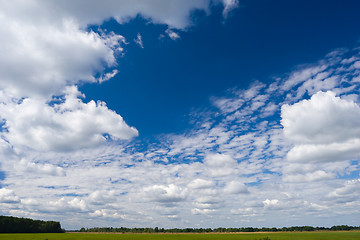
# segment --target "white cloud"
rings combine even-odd
[[[267,199],[263,201],[264,206],[266,207],[275,206],[279,205],[279,201],[278,199],[274,199],[270,200],[271,199]]]
[[[249,192],[245,185],[242,183],[236,181],[232,181],[228,183],[227,183],[224,189],[224,192],[231,194],[245,194],[249,193]]]
[[[360,143],[360,108],[358,104],[353,101],[344,100],[335,96],[335,93],[329,91],[327,92],[319,92],[312,96],[310,100],[303,100],[291,106],[286,104],[282,106],[281,123],[284,128],[284,136],[295,143],[295,145],[288,154],[289,161],[312,161],[317,162],[352,160],[357,159],[360,155],[360,151],[358,147]]]
[[[335,93],[329,91],[327,92],[319,92],[312,96],[310,100],[303,100],[295,104],[290,106],[286,104],[282,106],[282,118],[281,122],[284,127],[284,133],[287,138],[295,142],[304,143],[323,143],[342,142],[354,138],[360,137],[360,107],[355,102],[345,100],[335,96]]]
[[[113,225],[115,219],[129,226],[151,225],[169,227],[186,227],[192,224],[207,226],[252,223],[284,225],[273,217],[273,209],[283,219],[298,222],[298,218],[319,219],[331,215],[348,222],[349,213],[357,219],[359,205],[358,182],[347,181],[337,176],[352,177],[358,170],[358,161],[341,161],[356,158],[358,141],[357,129],[358,99],[358,78],[356,58],[349,59],[339,66],[331,65],[327,59],[306,68],[299,68],[283,80],[279,79],[269,86],[256,81],[248,90],[239,90],[213,101],[220,111],[202,113],[204,117],[198,119],[199,125],[183,134],[160,136],[160,144],[152,143],[139,150],[138,144],[119,145],[117,141],[105,145],[106,138],[129,139],[137,135],[137,131],[127,125],[119,115],[107,108],[104,102],[84,102],[76,86],[83,82],[103,82],[117,75],[115,57],[122,52],[123,37],[115,34],[97,34],[85,31],[88,23],[100,23],[114,15],[120,23],[140,13],[150,21],[167,24],[167,28],[177,32],[190,26],[189,12],[194,8],[207,9],[209,1],[154,1],[138,1],[60,1],[1,2],[5,5],[0,11],[7,18],[0,25],[19,46],[25,46],[28,62],[23,62],[10,55],[22,70],[13,83],[1,80],[1,114],[8,132],[4,131],[0,139],[1,169],[5,174],[0,191],[1,211],[14,215],[56,219],[69,228]],[[288,104],[286,118],[291,124],[286,128],[291,130],[284,139],[277,110],[284,103]],[[87,50],[89,59],[80,59],[77,63],[72,62],[72,53],[80,54]],[[318,127],[307,133],[303,122],[314,120]],[[238,1],[216,1],[225,5],[224,14]],[[315,100],[299,101],[306,93],[316,95]],[[1,34],[0,39],[14,51],[19,51]],[[46,75],[59,72],[53,86]],[[328,93],[315,94],[315,92],[330,90],[339,94],[340,98]],[[57,53],[60,61],[71,59],[66,64],[57,66]],[[38,69],[28,72],[31,85],[25,77],[26,68]],[[79,40],[82,45],[77,52],[71,51]],[[339,112],[341,116],[331,119],[325,118]],[[348,132],[351,127],[354,131],[344,134],[339,132],[342,128]],[[109,72],[102,72],[106,66],[112,66]],[[6,28],[8,22],[10,27],[20,25],[19,29]],[[42,32],[60,37],[43,36]],[[301,115],[290,115],[291,109]],[[0,67],[5,77],[8,70]],[[22,38],[28,38],[29,43],[22,42]],[[27,89],[20,89],[27,84],[31,86]],[[45,61],[50,57],[53,65]],[[327,219],[323,225],[332,224]],[[292,149],[288,140],[295,144]],[[102,75],[96,80],[94,74]],[[20,6],[8,7],[15,3]],[[1,61],[7,60],[2,54]],[[339,126],[339,131],[331,130]],[[342,84],[351,86],[345,89]],[[297,117],[303,120],[297,123]]]
[[[221,154],[217,153],[218,154],[209,154],[205,157],[204,162],[209,168],[209,173],[213,176],[217,177],[226,176],[234,173],[237,165],[237,162],[230,156],[225,154]]]
[[[18,98],[27,97],[43,97],[49,100],[51,96],[60,94],[65,86],[71,84],[77,84],[81,82],[96,82],[94,74],[98,72],[102,72],[104,68],[103,63],[109,66],[116,65],[113,49],[107,45],[109,38],[115,38],[112,42],[116,41],[118,44],[124,39],[119,35],[107,36],[101,36],[93,32],[85,32],[79,29],[76,24],[68,20],[64,21],[60,27],[55,27],[50,24],[46,25],[36,25],[32,22],[20,21],[12,16],[7,12],[2,12],[1,17],[0,30],[2,33],[0,39],[1,44],[0,48],[2,53],[0,57],[0,86],[9,96]]]
[[[19,203],[20,201],[19,197],[15,195],[14,191],[10,189],[5,188],[1,188],[0,191],[0,203]]]
[[[323,71],[327,68],[327,65],[320,63],[319,65],[309,66],[298,69],[291,73],[289,77],[281,87],[282,89],[287,91],[291,89],[297,85],[306,81],[310,79],[317,74],[321,73]]]
[[[99,81],[99,83],[101,83],[109,80],[115,76],[117,73],[118,75],[118,70],[115,69],[111,72],[106,73],[102,76],[100,76]]]
[[[134,39],[134,42],[140,46],[142,48],[144,48],[141,34],[139,33],[138,32],[137,37],[138,38]]]
[[[37,164],[33,162],[27,161],[26,159],[22,159],[17,167],[18,167],[21,169],[25,172],[33,172],[39,174],[45,174],[55,176],[66,176],[66,174],[63,168],[49,164]]]
[[[80,94],[75,87],[67,88],[64,98],[64,102],[51,106],[38,99],[32,98],[26,98],[20,103],[0,104],[2,118],[6,121],[5,127],[8,132],[3,132],[3,136],[17,149],[27,147],[38,150],[48,150],[63,151],[98,145],[106,141],[105,133],[112,139],[130,139],[138,134],[136,129],[128,126],[124,121],[121,116],[108,109],[104,102],[97,102],[91,101],[87,103],[83,103],[78,97]]]
[[[202,189],[211,188],[215,187],[215,183],[212,181],[207,180],[203,179],[196,179],[192,181],[188,184],[189,189],[190,188],[197,189]]]
[[[115,191],[114,190],[108,191],[101,191],[97,190],[93,192],[89,195],[89,201],[94,204],[101,204],[99,205],[105,204],[109,202],[111,202],[115,200],[116,199],[114,195],[115,195]]]
[[[238,0],[223,0],[224,8],[223,12],[223,16],[226,18],[232,10],[236,9],[237,7],[238,9],[239,4]]]
[[[187,190],[173,184],[171,184],[167,186],[163,185],[156,185],[144,188],[143,192],[145,196],[148,200],[163,203],[173,203],[180,202],[185,200],[187,195]]]
[[[126,216],[117,212],[113,210],[105,209],[100,209],[102,210],[97,210],[92,213],[90,213],[90,216],[95,217],[103,217],[113,219],[126,219]]]
[[[209,1],[205,0],[198,1],[156,0],[151,2],[144,0],[122,0],[118,1],[114,0],[107,0],[100,2],[93,0],[80,0],[75,2],[68,0],[59,2],[57,1],[35,1],[25,4],[21,1],[12,1],[12,3],[6,3],[2,4],[4,10],[17,17],[25,20],[35,20],[40,23],[47,19],[54,22],[60,21],[64,18],[72,18],[78,22],[83,28],[88,24],[100,24],[105,20],[114,17],[120,23],[126,22],[140,14],[154,23],[160,23],[168,25],[175,28],[184,28],[190,24],[189,14],[191,10],[198,9],[202,9],[207,10]]]
[[[180,35],[169,29],[184,29],[191,24],[190,12],[196,9],[208,11],[210,0],[193,1],[159,0],[150,2],[144,0],[130,1],[126,0],[118,1],[112,0],[100,1],[47,1],[35,0],[26,2],[14,0],[10,2],[2,1],[0,12],[0,67],[1,117],[6,123],[6,128],[9,132],[4,134],[7,141],[16,147],[28,147],[39,150],[69,150],[81,147],[91,147],[106,140],[103,135],[107,134],[114,139],[129,139],[137,135],[136,129],[127,126],[120,115],[108,109],[104,102],[95,102],[83,103],[78,98],[72,98],[71,103],[77,105],[62,109],[71,102],[68,96],[54,108],[50,103],[56,97],[63,94],[67,87],[87,83],[104,82],[115,76],[119,70],[114,69],[104,72],[106,68],[116,67],[116,56],[123,51],[121,44],[125,42],[125,38],[112,32],[99,30],[100,34],[85,30],[90,24],[100,24],[112,17],[120,23],[128,21],[139,14],[150,22],[164,24],[169,27],[167,33],[173,39],[178,39]],[[234,7],[234,3],[224,1],[224,6],[228,9]],[[140,33],[136,41],[142,48],[143,46]],[[71,127],[69,120],[77,119]],[[33,119],[28,122],[26,118]]]
[[[172,30],[170,29],[168,29],[165,31],[168,36],[173,40],[175,40],[180,39],[180,38],[179,34],[178,34]]]
[[[318,170],[314,172],[310,172],[303,174],[295,174],[285,175],[282,179],[286,182],[311,182],[325,180],[331,179],[335,178],[335,174],[331,173],[328,173],[322,170]]]
[[[77,198],[77,197],[70,199],[63,197],[62,198],[56,201],[50,201],[48,206],[49,210],[56,211],[85,211],[87,210],[87,206],[85,201],[82,199]]]
[[[357,160],[360,156],[360,152],[359,148],[360,144],[360,139],[352,139],[345,142],[340,143],[320,144],[305,144],[297,145],[288,152],[287,157],[290,161],[299,162],[329,162],[351,160]]]
[[[75,198],[67,202],[69,206],[74,208],[77,209],[86,210],[87,207],[85,201],[81,199]]]
[[[216,212],[216,209],[208,209],[204,208],[206,209],[192,208],[194,209],[191,209],[192,214],[196,215],[197,214],[205,214],[205,215]]]
[[[334,198],[351,198],[351,200],[358,200],[359,195],[360,191],[360,179],[356,179],[348,181],[344,184],[344,186],[338,188],[331,192],[328,196]]]
[[[252,208],[241,208],[239,209],[231,209],[231,214],[238,215],[242,215],[242,217],[257,216],[256,210]]]

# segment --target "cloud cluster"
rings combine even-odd
[[[130,139],[138,134],[136,129],[128,126],[124,121],[121,116],[108,109],[104,102],[97,102],[91,101],[87,103],[83,103],[78,97],[80,93],[74,86],[66,89],[64,100],[51,106],[36,98],[27,98],[19,103],[9,103],[0,105],[1,116],[6,120],[4,127],[8,130],[3,135],[16,149],[20,148],[30,148],[41,151],[46,151],[50,150],[61,151],[73,150],[78,148],[94,146],[105,142],[107,137],[115,140],[120,139]]]
[[[137,1],[119,1],[109,0],[100,2],[96,1],[48,1],[34,0],[25,3],[22,1],[2,2],[0,12],[0,52],[0,91],[1,119],[6,123],[3,127],[6,132],[3,137],[12,146],[18,149],[26,147],[38,150],[53,150],[57,151],[70,150],[80,147],[90,147],[105,141],[107,136],[113,139],[129,139],[137,135],[136,129],[127,126],[121,116],[108,109],[103,102],[95,103],[91,101],[87,103],[82,102],[80,93],[68,93],[69,85],[72,90],[80,84],[89,83],[99,83],[109,80],[117,74],[116,64],[116,57],[123,52],[122,44],[126,41],[124,37],[114,33],[101,30],[97,33],[87,30],[89,26],[95,24],[100,25],[105,21],[114,17],[119,23],[123,23],[139,15],[153,23],[165,24],[169,27],[168,34],[173,40],[180,37],[172,29],[184,29],[191,24],[191,10],[200,10],[209,11],[210,1],[169,1],[159,0],[150,2],[141,0]],[[227,12],[235,7],[236,3],[225,1],[223,3]],[[135,41],[143,47],[140,33]],[[55,101],[61,101],[57,104],[51,104]]]
[[[61,151],[44,153],[29,150],[25,156],[9,155],[11,151],[5,141],[2,151],[13,160],[1,164],[7,175],[4,181],[6,188],[2,194],[4,214],[12,214],[41,218],[55,216],[66,226],[89,227],[100,224],[107,226],[157,226],[168,227],[209,226],[213,227],[241,225],[264,226],[280,226],[284,223],[273,218],[274,213],[299,224],[316,224],[320,219],[324,225],[335,224],[328,219],[339,219],[339,223],[356,224],[348,216],[359,216],[358,206],[359,202],[358,179],[359,165],[356,150],[346,152],[345,146],[358,138],[356,132],[358,128],[359,83],[356,79],[359,74],[353,63],[344,56],[325,68],[316,68],[316,64],[310,67],[319,69],[320,73],[329,77],[333,74],[350,83],[351,89],[343,88],[340,80],[333,89],[321,89],[306,100],[301,93],[303,85],[317,84],[312,77],[297,83],[298,87],[282,92],[277,90],[297,73],[293,72],[270,84],[255,83],[247,90],[234,90],[231,95],[213,99],[214,109],[204,112],[199,116],[193,115],[197,122],[194,128],[183,134],[162,136],[160,143],[150,145],[143,151],[139,151],[137,146],[130,144],[121,147],[115,143],[88,149],[78,149],[69,154]],[[313,147],[318,153],[317,157],[307,158],[306,151],[301,151],[298,158],[292,158],[292,152],[302,146]],[[328,156],[328,152],[342,150],[345,154]],[[21,169],[17,164],[20,157],[24,159]],[[350,128],[354,131],[346,135],[341,132]],[[79,104],[74,96],[71,104]],[[355,50],[351,55],[355,57],[359,54]],[[315,125],[307,128],[309,121]],[[66,105],[66,98],[59,106]],[[321,63],[331,60],[324,58]],[[319,77],[317,81],[327,81]],[[324,145],[328,151],[321,150]],[[342,145],[341,149],[333,145]]]
[[[111,17],[122,23],[139,14],[154,23],[167,24],[169,36],[178,39],[174,29],[185,29],[191,24],[189,16],[194,9],[208,11],[210,1],[124,1],[35,1],[1,1],[0,30],[6,34],[0,36],[0,86],[0,113],[3,121],[0,141],[1,169],[7,174],[1,182],[0,197],[0,210],[2,214],[60,220],[65,227],[74,228],[98,226],[111,226],[212,227],[241,225],[264,226],[281,226],[284,222],[274,218],[274,211],[282,218],[301,225],[316,224],[321,220],[324,225],[334,224],[328,220],[335,217],[343,224],[356,225],[356,221],[348,216],[359,217],[359,125],[360,58],[359,49],[334,51],[318,62],[311,65],[302,65],[290,73],[278,77],[269,84],[255,82],[247,89],[235,89],[225,96],[212,98],[212,106],[205,111],[192,114],[194,126],[184,134],[160,136],[157,143],[119,143],[118,139],[130,139],[138,135],[136,129],[128,126],[120,115],[109,109],[104,102],[83,102],[83,94],[78,91],[78,84],[107,81],[116,74],[116,55],[122,53],[124,38],[113,33],[95,33],[87,30],[88,24],[99,24]],[[238,1],[213,1],[224,5],[223,15],[227,16],[230,10],[238,6]],[[135,40],[141,46],[141,36]]]

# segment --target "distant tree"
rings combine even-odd
[[[114,227],[108,228],[105,227],[101,228],[93,228],[87,229],[81,227],[80,232],[86,231],[87,232],[111,232],[134,233],[156,233],[160,232],[171,233],[194,233],[217,232],[257,232],[261,231],[265,232],[290,231],[307,231],[330,230],[336,231],[341,230],[360,230],[360,227],[353,227],[345,225],[339,226],[334,226],[330,228],[318,227],[315,228],[311,226],[298,226],[278,228],[274,227],[270,228],[265,227],[261,228],[246,227],[240,228],[225,228],[221,227],[213,229],[209,228],[190,228],[178,229],[180,228],[166,229],[163,228],[159,229],[158,227],[152,228],[125,228],[127,227],[113,228]]]
[[[46,221],[34,220],[26,218],[21,218],[6,216],[0,216],[0,233],[59,233],[64,232],[59,222],[51,221]]]

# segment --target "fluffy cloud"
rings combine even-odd
[[[187,195],[187,190],[173,184],[171,184],[167,186],[161,185],[156,185],[149,187],[148,187],[143,190],[145,197],[151,201],[153,201],[163,203],[174,203],[184,201]]]
[[[50,150],[63,151],[98,145],[106,141],[106,135],[113,139],[130,139],[138,134],[137,130],[126,125],[121,116],[108,109],[105,103],[101,102],[96,103],[92,101],[84,103],[78,98],[79,94],[75,86],[66,89],[66,94],[63,102],[51,106],[35,98],[26,98],[20,103],[0,104],[1,116],[5,119],[6,123],[4,127],[8,130],[2,134],[16,149],[27,147],[38,150],[45,151]]]
[[[64,197],[62,197],[62,198],[56,201],[53,201],[49,202],[49,210],[56,211],[85,211],[87,210],[87,206],[85,201],[81,199],[77,198],[68,199]]]
[[[20,200],[18,196],[16,196],[13,190],[5,188],[1,188],[3,189],[0,189],[0,203],[16,203],[20,202]]]
[[[350,160],[360,157],[360,151],[358,147],[360,143],[360,109],[359,105],[352,101],[345,100],[335,96],[335,93],[329,91],[327,92],[319,92],[312,96],[310,100],[303,100],[291,106],[286,104],[282,106],[281,118],[282,117],[281,123],[284,128],[284,136],[296,144],[288,154],[289,161],[320,161],[318,162]]]
[[[111,201],[115,199],[114,197],[114,193],[116,193],[112,190],[113,191],[100,191],[98,190],[93,192],[89,195],[89,199],[91,203],[96,204],[103,204],[107,202]]]
[[[286,104],[282,106],[282,118],[281,122],[284,127],[284,133],[287,138],[295,142],[306,144],[306,143],[325,144],[335,142],[342,142],[351,139],[360,137],[360,107],[355,102],[344,100],[339,97],[336,97],[335,93],[330,91],[326,92],[319,92],[312,96],[310,100],[303,100],[300,102],[290,106]]]
[[[120,23],[127,21],[139,14],[155,23],[165,24],[175,28],[185,28],[191,23],[189,16],[191,10],[200,9],[207,10],[210,1],[206,0],[197,1],[157,0],[151,2],[144,0],[138,0],[134,1],[128,0],[107,0],[100,2],[93,0],[89,1],[81,0],[75,2],[67,0],[59,2],[55,1],[48,1],[34,0],[25,4],[23,1],[12,1],[12,3],[6,3],[6,1],[2,2],[3,9],[10,14],[25,21],[34,20],[38,23],[46,22],[45,19],[55,22],[59,22],[65,18],[73,18],[80,26],[84,27],[88,24],[100,24],[105,20],[113,17]],[[226,4],[227,7],[232,4]]]
[[[245,194],[249,193],[249,192],[245,185],[242,183],[236,181],[232,181],[228,183],[227,183],[224,189],[224,190],[226,193],[235,194]]]
[[[287,156],[290,161],[299,162],[329,162],[349,160],[356,160],[360,156],[360,152],[359,148],[360,144],[360,139],[352,139],[345,142],[340,143],[320,144],[311,144],[297,145],[288,152]]]
[[[129,139],[137,135],[136,129],[127,126],[120,115],[108,109],[104,102],[96,102],[83,103],[78,96],[65,96],[61,103],[52,105],[53,100],[66,92],[66,87],[87,83],[100,83],[108,80],[116,75],[119,70],[110,68],[116,67],[116,55],[123,53],[122,45],[125,41],[123,36],[101,30],[97,33],[87,30],[88,25],[95,24],[99,25],[109,18],[114,18],[120,23],[128,21],[139,14],[150,22],[165,24],[171,29],[184,29],[191,24],[190,12],[196,9],[208,11],[211,0],[192,1],[158,0],[149,2],[144,0],[130,1],[126,0],[118,1],[112,0],[100,1],[48,1],[34,0],[26,2],[18,0],[9,2],[1,0],[0,19],[0,93],[1,113],[0,117],[6,124],[3,138],[16,148],[23,147],[29,147],[38,150],[70,150],[83,147],[90,147],[105,141],[106,135],[113,139]],[[237,6],[235,1],[221,1],[224,5],[227,12]],[[173,39],[180,38],[174,31],[168,30],[168,34]],[[141,34],[136,41],[143,48]]]
[[[0,87],[11,97],[19,98],[28,97],[41,97],[49,99],[54,95],[59,95],[65,86],[71,84],[77,84],[81,82],[97,82],[93,74],[104,71],[103,62],[109,67],[115,65],[115,49],[121,52],[120,44],[123,40],[122,36],[114,35],[101,36],[93,32],[87,32],[80,30],[76,23],[65,19],[59,28],[50,24],[44,25],[37,25],[32,21],[19,21],[19,19],[9,15],[9,13],[2,9],[0,28],[1,33],[0,40],[1,44],[0,69]]]
[[[271,200],[267,199],[263,201],[264,207],[269,207],[278,206],[279,204],[279,200],[277,199],[273,199]]]
[[[68,88],[69,86],[87,82],[100,82],[108,80],[117,73],[116,69],[104,74],[105,67],[112,67],[116,65],[116,55],[122,51],[121,44],[124,38],[111,32],[107,34],[99,34],[82,30],[88,23],[81,22],[75,13],[71,15],[69,11],[61,10],[64,3],[57,5],[55,1],[32,1],[25,3],[21,1],[3,2],[0,11],[1,50],[0,63],[1,119],[5,122],[3,136],[16,150],[26,147],[38,150],[71,150],[80,147],[90,147],[105,141],[107,135],[114,139],[128,139],[137,135],[136,129],[127,126],[120,115],[108,109],[104,102],[96,102],[83,103],[79,97],[76,87]],[[58,104],[53,104],[54,97],[65,94],[63,99],[57,97]],[[101,74],[97,80],[94,76],[97,72]]]

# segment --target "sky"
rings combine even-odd
[[[90,0],[62,1],[48,0],[0,1],[0,215],[59,221],[66,230],[84,227],[153,227],[175,228],[226,227],[259,227],[359,225],[360,213],[360,50],[360,2],[353,0],[312,1],[258,0],[110,0],[100,1]]]

